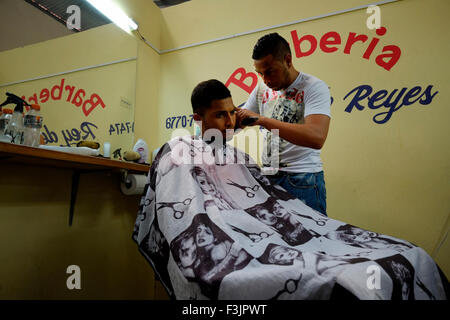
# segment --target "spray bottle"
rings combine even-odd
[[[24,105],[30,106],[29,104],[21,98],[11,93],[6,93],[7,97],[6,101],[0,105],[0,108],[8,104],[16,104],[12,117],[7,126],[4,134],[11,137],[11,143],[19,144],[23,144],[24,140],[24,130],[23,115],[23,111]]]
[[[11,142],[11,137],[6,135],[5,134],[5,130],[8,125],[10,120],[12,117],[12,113],[14,112],[10,109],[2,109],[2,114],[0,117],[0,142]]]

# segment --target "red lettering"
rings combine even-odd
[[[397,62],[401,56],[401,52],[400,48],[394,45],[388,45],[383,48],[383,53],[386,51],[390,50],[391,52],[392,53],[381,54],[376,57],[376,63],[380,66],[389,71]],[[389,61],[385,62],[384,59],[389,57]]]
[[[316,49],[317,47],[317,41],[315,37],[311,35],[306,35],[299,39],[298,38],[297,32],[298,31],[295,30],[291,31],[291,36],[294,44],[295,54],[296,52],[296,57],[299,58],[311,55]],[[301,47],[301,42],[303,41],[309,41],[310,45],[310,49],[306,52],[302,52]]]
[[[387,30],[385,27],[381,27],[377,29],[376,30],[377,35],[382,36],[386,34]]]
[[[75,86],[68,86],[68,84],[65,88],[66,91],[69,91],[69,94],[66,101],[69,102],[70,102],[73,92],[75,88]]]
[[[339,49],[336,47],[329,47],[329,45],[336,45],[341,44],[341,40],[340,35],[336,32],[329,32],[325,34],[321,38],[320,42],[320,46],[321,50],[327,53],[329,53],[337,51]],[[329,39],[334,39],[332,40]]]
[[[40,97],[41,103],[44,103],[48,101],[50,93],[48,89],[44,88],[46,89],[42,89],[40,93]]]
[[[30,108],[31,107],[24,105],[26,106],[24,106],[26,111],[28,112]],[[22,100],[26,101],[26,97],[25,96],[21,96]]]
[[[61,79],[60,83],[55,85],[51,89],[43,88],[39,93],[39,100],[37,92],[35,93],[27,99],[24,95],[22,99],[30,104],[35,104],[44,103],[50,100],[51,97],[54,100],[61,100],[64,92],[68,94],[66,101],[71,103],[77,107],[82,107],[83,113],[87,116],[99,105],[103,108],[107,107],[98,94],[92,94],[89,99],[90,100],[85,101],[86,93],[85,89],[78,89],[74,86],[66,85],[64,87],[65,79]],[[30,108],[29,106],[24,106],[27,112]],[[256,83],[258,78],[254,75],[256,79]],[[253,86],[257,85],[252,83],[252,87]]]
[[[369,59],[376,45],[378,44],[379,40],[378,38],[373,38],[371,42],[365,52],[362,58]]]
[[[72,101],[72,104],[77,105],[75,106],[79,107],[81,106],[83,102],[83,98],[84,98],[86,94],[84,90],[83,89],[79,89],[76,93]],[[82,98],[81,96],[82,94]]]
[[[53,100],[60,100],[62,95],[62,92],[64,87],[64,83],[65,79],[63,79],[65,78],[61,79],[61,84],[60,86],[56,85],[52,88],[51,92],[51,96]],[[55,96],[55,91],[58,90],[59,92],[58,96]]]
[[[369,38],[365,35],[359,35],[355,37],[356,33],[350,31],[344,51],[345,54],[350,54],[350,51],[352,46],[355,42],[360,41],[364,43]]]
[[[297,58],[308,56],[315,52],[317,45],[317,39],[312,35],[306,35],[300,38],[299,38],[296,30],[292,30],[291,35],[295,52]],[[376,59],[376,63],[380,66],[389,71],[397,62],[401,56],[401,52],[400,48],[394,45],[384,46],[382,54],[379,54]],[[320,39],[320,48],[323,52],[328,53],[336,52],[342,40],[340,34],[334,31],[331,31],[324,34]],[[357,34],[354,32],[349,32],[348,37],[343,52],[346,54],[350,54],[352,48],[355,43],[360,42],[364,43],[368,41],[368,36],[363,34]],[[368,60],[372,55],[380,40],[378,37],[373,37],[362,55],[363,58]],[[388,30],[384,27],[376,28],[376,34],[379,36],[384,36]],[[309,42],[309,49],[306,49],[304,43],[303,50],[301,46],[303,42]]]
[[[371,42],[365,52],[362,58],[369,59],[373,51],[377,44],[378,44],[379,40],[378,38],[373,38]],[[387,31],[385,27],[383,27],[376,29],[376,31],[377,35],[382,36],[387,32],[385,31]]]
[[[96,106],[100,104],[101,108],[105,108],[105,105],[100,96],[96,94],[92,94],[90,98],[90,99],[85,101],[82,108],[85,115],[87,117]],[[86,110],[86,105],[88,104],[91,106],[87,109]]]
[[[233,83],[250,94],[255,87],[256,87],[258,79],[256,74],[252,72],[246,73],[245,69],[241,67],[241,68],[236,69],[226,82],[225,86],[228,87],[230,83]],[[250,86],[244,83],[245,80],[250,77],[252,81]],[[241,74],[239,78],[235,77],[239,74]]]
[[[38,100],[36,92],[35,94],[32,94],[34,95],[28,98],[28,102],[31,104],[33,104],[34,101],[34,104],[38,104],[39,103]]]

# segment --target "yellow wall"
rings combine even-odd
[[[155,116],[159,103],[160,79],[161,74],[160,65],[160,56],[157,52],[142,41],[141,41],[135,33],[134,36],[137,46],[136,97],[135,120],[135,142],[140,138],[144,139],[151,150],[156,148],[156,146],[161,139],[159,137],[159,131],[153,129],[158,127],[157,117]],[[131,17],[138,23],[141,35],[147,40],[156,48],[160,48],[161,30],[161,11],[152,1],[142,0],[115,0],[116,3]]]
[[[126,196],[121,193],[119,186],[119,176],[114,174],[96,173],[81,174],[72,227],[68,225],[72,172],[65,169],[48,168],[13,165],[2,166],[2,178],[0,182],[0,199],[1,207],[0,224],[2,263],[0,270],[0,298],[8,299],[153,299],[155,294],[154,273],[142,260],[143,259],[131,237],[140,196]],[[67,290],[66,281],[69,276],[66,272],[69,265],[78,265],[81,270],[81,290]]]
[[[73,225],[68,226],[72,170],[32,166],[3,164],[0,182],[0,224],[2,263],[0,270],[0,299],[166,299],[167,295],[155,277],[152,269],[139,252],[131,236],[138,210],[139,196],[124,196],[120,190],[119,175],[102,172],[81,175],[75,210]],[[152,140],[154,135],[149,128],[151,116],[156,108],[159,77],[159,55],[136,38],[110,24],[79,33],[0,53],[0,84],[8,83],[123,59],[136,58],[131,61],[69,74],[68,78],[75,82],[88,83],[93,87],[105,86],[111,90],[105,93],[105,99],[113,99],[118,104],[116,91],[124,89],[116,86],[119,82],[130,93],[133,106],[130,116],[150,121],[140,121],[135,126],[136,137]],[[150,1],[126,1],[128,8],[140,23],[141,34],[155,42],[159,37],[160,10]],[[59,76],[0,88],[1,94],[10,89],[17,94],[29,94],[28,90],[33,93],[67,76]],[[81,269],[81,290],[68,290],[66,285],[68,265],[78,265]],[[60,113],[60,122],[71,122],[74,114]],[[127,145],[130,150],[136,140],[132,135]],[[103,121],[106,125],[109,120],[104,117]]]
[[[341,35],[342,43],[334,53],[324,53],[319,48],[310,56],[294,59],[295,68],[321,78],[330,86],[334,102],[331,109],[332,119],[327,141],[322,151],[327,189],[328,212],[331,217],[368,229],[406,239],[422,247],[435,258],[446,274],[450,275],[450,258],[447,239],[437,252],[435,249],[448,231],[450,176],[449,164],[450,152],[448,148],[449,127],[446,122],[450,115],[448,90],[449,76],[442,64],[450,52],[450,43],[446,32],[448,25],[445,14],[450,10],[450,2],[443,0],[422,1],[418,0],[405,0],[381,6],[381,24],[387,28],[369,60],[361,58],[375,33],[366,27],[367,12],[360,10],[243,36],[161,54],[161,91],[159,101],[160,144],[169,139],[172,132],[164,127],[167,117],[191,113],[190,95],[195,85],[202,80],[216,78],[225,82],[238,67],[243,67],[248,72],[253,70],[251,54],[255,41],[265,33],[276,31],[286,38],[293,47],[290,31],[296,30],[299,37],[310,33],[319,40],[325,32],[336,31]],[[275,3],[271,1],[218,1],[194,0],[162,11],[161,49],[167,50],[195,43],[345,9],[368,3],[365,1],[284,1]],[[369,84],[375,92],[384,89],[391,93],[394,89],[422,87],[421,93],[430,84],[438,93],[429,105],[414,104],[402,107],[384,124],[376,124],[371,117],[387,108],[372,110],[366,107],[363,111],[354,110],[350,113],[344,111],[352,98],[343,99],[352,89],[363,84]],[[396,65],[389,72],[377,65],[375,59],[385,45],[397,45],[403,53]],[[354,44],[350,54],[342,53],[349,33],[366,34],[369,39],[364,45]],[[232,83],[230,87],[235,105],[245,102],[249,94]]]
[[[322,78],[330,87],[334,99],[330,132],[322,153],[328,196],[328,212],[331,217],[371,230],[409,240],[422,247],[433,256],[446,274],[450,276],[449,243],[446,234],[449,227],[449,168],[450,152],[448,148],[449,129],[445,122],[449,117],[448,74],[441,65],[450,52],[445,14],[450,10],[450,3],[445,0],[404,0],[381,6],[382,24],[387,28],[371,58],[367,60],[361,57],[367,45],[355,45],[349,55],[343,53],[343,43],[335,53],[324,53],[319,49],[308,57],[294,58],[294,65],[300,70]],[[118,177],[96,174],[82,175],[73,226],[67,227],[71,170],[23,168],[9,164],[7,173],[0,183],[2,194],[0,203],[1,251],[6,253],[7,261],[0,270],[0,298],[101,298],[143,298],[164,297],[164,293],[153,280],[153,272],[130,238],[137,209],[138,197],[126,197],[118,191]],[[134,141],[144,137],[152,151],[168,140],[173,130],[165,129],[167,117],[191,114],[190,95],[196,83],[211,78],[225,81],[239,66],[253,72],[251,53],[255,41],[268,31],[256,33],[167,53],[158,54],[137,37],[112,35],[113,24],[59,39],[59,57],[43,61],[39,69],[47,74],[136,55],[135,132]],[[331,1],[211,0],[194,0],[161,10],[147,0],[116,0],[138,24],[141,34],[158,49],[164,50],[366,4],[360,0]],[[351,89],[362,84],[370,84],[375,91],[407,88],[432,86],[438,93],[429,105],[414,104],[401,107],[386,124],[374,124],[372,117],[382,110],[344,111],[350,100],[342,100]],[[349,32],[368,35],[370,41],[376,33],[366,28],[367,15],[364,9],[348,13],[274,29],[292,43],[290,32],[296,29],[299,35],[312,34],[318,39],[326,32],[337,31],[345,42]],[[0,53],[0,84],[36,76],[36,68],[26,55],[8,51]],[[401,47],[402,56],[390,72],[378,66],[375,58],[386,44]],[[80,264],[84,289],[76,293],[65,289],[65,268],[70,264]],[[232,83],[230,87],[236,106],[245,101],[249,94]],[[74,43],[90,48],[83,56],[72,54]],[[49,50],[45,43],[29,46],[35,50]],[[34,182],[45,179],[48,183]],[[102,48],[99,55],[96,45]],[[21,60],[14,65],[8,62]]]
[[[135,39],[111,24],[80,33],[54,39],[24,47],[6,51],[0,53],[0,86],[0,97],[6,97],[5,93],[10,92],[23,97],[30,103],[39,103],[44,127],[45,142],[54,145],[74,146],[79,140],[93,140],[102,143],[107,141],[111,142],[111,151],[120,148],[124,151],[132,149],[134,139],[133,132],[135,96],[136,64],[137,45]],[[49,75],[55,76],[29,81],[19,82]],[[125,59],[129,60],[104,66],[102,65]],[[85,68],[91,68],[75,72],[66,72]],[[14,108],[13,104],[5,107]],[[3,85],[20,81],[15,84]]]

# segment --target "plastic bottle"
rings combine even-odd
[[[24,125],[25,129],[24,134],[24,145],[34,147],[39,147],[40,143],[40,131],[42,127],[42,117],[40,114],[40,106],[36,104],[32,104],[30,109],[27,113],[24,118]]]
[[[11,143],[19,144],[23,144],[24,140],[24,136],[23,115],[23,108],[21,109],[17,107],[16,107],[8,124],[5,131],[5,135],[9,135],[11,138]]]
[[[2,114],[0,117],[0,135],[4,135],[6,128],[12,116],[12,110],[8,109],[4,109],[2,110]]]
[[[12,114],[12,110],[8,109],[4,109],[1,111],[3,111],[2,115],[0,117],[0,142],[11,142],[11,137],[7,135],[5,135],[5,131],[8,124],[11,118]]]
[[[138,153],[140,154],[140,158],[138,161],[138,163],[147,163],[148,157],[149,152],[148,147],[146,143],[143,139],[139,139],[136,143],[133,148],[133,151]]]

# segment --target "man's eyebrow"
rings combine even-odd
[[[225,110],[216,111],[214,114],[227,114],[227,113],[236,111],[238,109],[233,109],[229,111]]]

